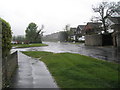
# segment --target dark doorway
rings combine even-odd
[[[103,33],[102,38],[103,42],[103,46],[109,45],[113,45],[113,38],[111,34],[108,34],[104,35]]]

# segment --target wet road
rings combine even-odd
[[[98,47],[90,46],[86,46],[83,44],[77,44],[65,43],[49,42],[42,42],[44,43],[49,45],[50,46],[40,47],[36,47],[26,48],[18,49],[14,49],[12,50],[27,51],[47,51],[56,53],[65,52],[76,53],[92,57],[101,59],[114,62],[120,63],[120,52],[118,52],[116,48],[112,47],[107,47],[109,46],[105,47]]]

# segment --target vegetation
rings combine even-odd
[[[44,27],[43,24],[40,30],[36,30],[38,29],[38,26],[34,23],[30,23],[25,31],[26,33],[26,38],[27,42],[32,43],[42,43],[41,39],[43,32],[42,31]]]
[[[120,9],[119,11],[120,6],[120,2],[117,3],[113,2],[107,3],[109,2],[101,2],[98,6],[94,6],[93,9],[94,12],[99,13],[100,16],[99,17],[95,17],[96,19],[102,22],[103,26],[104,32],[107,33],[107,25],[109,25],[105,22],[108,17],[113,15],[115,13],[120,13]]]
[[[60,41],[65,41],[72,42],[73,40],[72,41],[71,36],[74,35],[75,29],[74,27],[74,29],[69,26],[71,25],[68,24],[66,25],[65,25],[64,29],[65,30],[60,32],[60,36],[59,37]],[[73,30],[72,31],[72,29],[73,29]]]
[[[70,24],[66,24],[68,25],[65,25],[64,30],[64,36],[66,37],[65,41],[70,41],[69,38],[71,34],[70,29]]]
[[[38,47],[45,46],[49,46],[46,44],[37,43],[33,44],[14,44],[11,46],[18,48],[23,48],[34,47]]]
[[[11,48],[11,39],[12,37],[11,28],[10,24],[1,18],[0,17],[0,21],[2,21],[2,56],[3,58],[8,56],[9,53]]]
[[[120,83],[118,75],[120,72],[118,64],[105,61],[96,59],[89,57],[77,54],[65,53],[57,53],[57,54],[49,52],[39,51],[25,51],[23,53],[29,56],[37,58],[42,58],[39,60],[42,60],[47,66],[50,71],[54,77],[56,81],[59,86],[59,87],[64,88],[116,88],[120,87],[120,84],[117,83]]]
[[[68,41],[68,35],[66,31],[62,31],[60,32],[59,33],[59,41],[63,42]]]

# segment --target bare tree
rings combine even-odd
[[[120,2],[117,3],[113,2],[107,3],[109,2],[102,2],[97,6],[93,6],[93,8],[92,8],[94,12],[99,13],[100,16],[99,17],[95,17],[97,18],[101,21],[102,21],[104,32],[107,33],[107,26],[105,21],[108,17],[113,15],[115,12],[119,13],[120,11],[119,12]]]

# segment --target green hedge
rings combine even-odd
[[[12,46],[11,45],[11,41],[12,37],[11,28],[10,24],[1,18],[0,19],[2,22],[2,56],[3,58],[8,56],[9,53]]]

